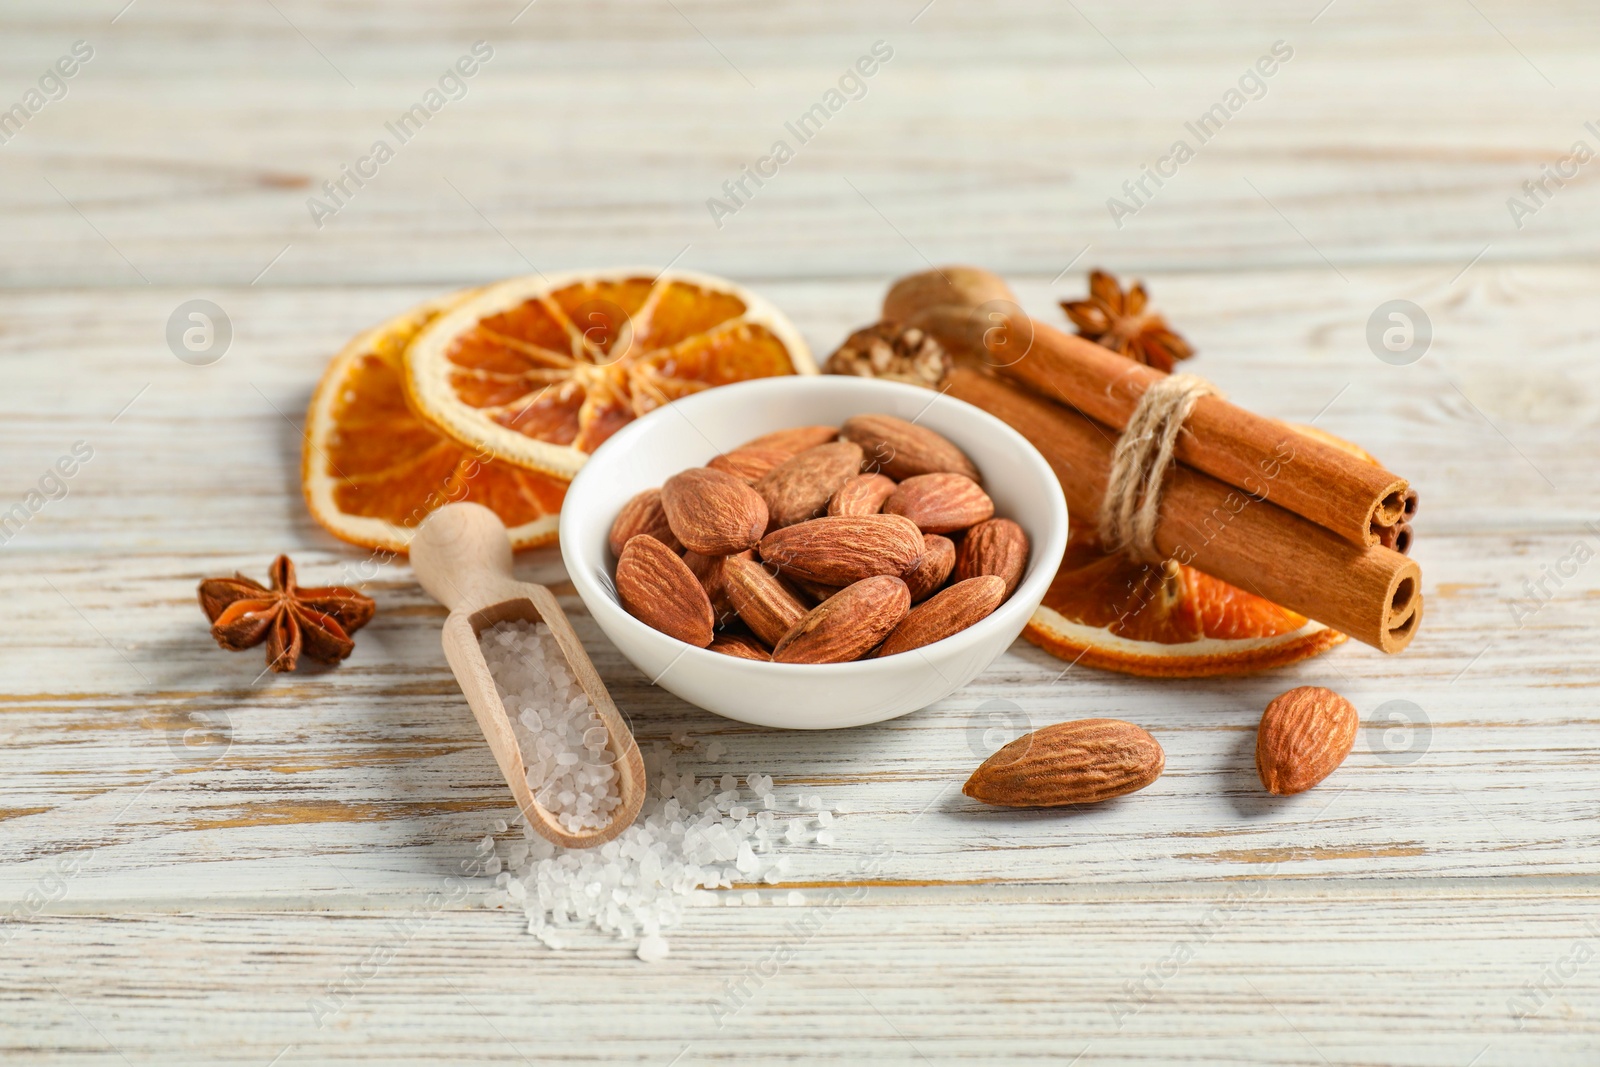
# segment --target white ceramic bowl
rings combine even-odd
[[[695,705],[731,719],[769,727],[816,729],[848,727],[881,721],[925,707],[969,683],[1012,643],[1040,602],[1064,555],[1069,520],[1061,489],[1045,460],[1023,437],[1001,421],[967,403],[912,386],[848,376],[784,376],[715,388],[678,400],[624,427],[593,454],[572,483],[560,514],[560,545],[566,568],[580,596],[605,634],[650,680]],[[837,424],[863,413],[885,413],[915,421],[960,445],[978,467],[999,516],[1012,518],[1028,533],[1031,549],[1026,572],[1014,595],[987,618],[955,635],[911,652],[880,659],[821,665],[766,663],[735,658],[689,645],[650,628],[620,607],[612,580],[616,561],[608,547],[608,534],[615,516],[629,498],[752,438],[788,426]]]

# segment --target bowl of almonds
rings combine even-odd
[[[784,728],[839,728],[881,721],[933,704],[968,683],[1015,640],[1043,597],[1065,551],[1069,516],[1056,476],[1036,448],[1003,422],[967,403],[904,384],[832,375],[759,380],[698,392],[626,425],[592,455],[570,487],[560,517],[560,544],[570,580],[603,632],[647,678],[699,707],[738,721]]]

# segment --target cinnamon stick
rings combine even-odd
[[[1168,473],[1155,539],[1156,548],[1163,554],[1390,653],[1402,651],[1416,634],[1422,614],[1421,574],[1416,562],[1384,546],[1359,546],[1269,500],[1253,497],[1212,476],[1175,463]],[[1095,516],[1105,491],[1116,432],[1075,411],[991,375],[959,367],[947,379],[948,393],[1002,418],[1038,448],[1056,473],[1072,516]]]
[[[1379,539],[1379,543],[1398,552],[1403,555],[1408,554],[1412,537],[1412,528],[1409,522],[1402,522],[1396,525],[1376,527],[1375,531]]]
[[[1092,342],[1026,316],[1000,278],[975,268],[948,267],[898,280],[884,301],[884,316],[924,327],[951,350],[978,355],[999,373],[1119,431],[1126,426],[1145,390],[1166,375]],[[1180,462],[1260,498],[1266,498],[1362,547],[1380,543],[1376,528],[1395,525],[1403,520],[1408,483],[1380,466],[1217,397],[1199,399],[1178,438],[1175,455]]]
[[[1179,461],[1256,495],[1268,495],[1284,507],[1361,546],[1378,543],[1371,527],[1393,525],[1402,519],[1407,482],[1379,466],[1303,434],[1277,420],[1257,415],[1219,397],[1200,398],[1178,438],[1175,454]],[[1099,421],[1119,429],[1125,426],[1144,391],[1163,374],[1086,340],[1042,323],[1033,323],[1033,347],[1029,355],[1000,372],[1054,399],[1061,399]],[[1269,481],[1263,474],[1267,466],[1281,471]]]

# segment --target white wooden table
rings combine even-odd
[[[94,54],[0,149],[0,512],[21,501],[79,440],[93,455],[1,548],[0,1057],[19,1064],[1000,1062],[1510,1065],[1600,1062],[1599,565],[1572,546],[1600,550],[1594,161],[1516,221],[1506,201],[1581,140],[1600,148],[1600,24],[1581,0],[1219,4],[925,0],[771,6],[683,1],[342,5],[280,0],[220,7],[197,0],[13,0],[0,15],[0,107],[17,102],[80,39]],[[1355,438],[1422,487],[1416,556],[1425,567],[1428,621],[1397,659],[1357,646],[1260,678],[1165,683],[1072,669],[1021,642],[971,686],[930,709],[872,729],[785,735],[715,719],[653,688],[578,616],[600,670],[646,741],[684,730],[728,748],[701,773],[761,771],[848,807],[833,848],[801,849],[781,889],[808,893],[807,907],[696,908],[655,966],[597,936],[553,954],[524,933],[519,913],[428,902],[510,804],[438,648],[439,610],[398,563],[365,585],[381,609],[342,668],[259,678],[259,658],[217,651],[194,601],[194,582],[292,553],[308,581],[334,581],[366,558],[311,523],[296,488],[302,411],[324,360],[355,331],[442,289],[537,269],[670,261],[739,278],[779,302],[822,354],[872,315],[887,279],[934,262],[972,261],[1006,273],[1040,315],[1094,263],[1148,278],[1159,305],[1203,352],[1193,365],[1246,405]],[[979,809],[958,794],[997,709],[1012,724],[1109,714],[1143,723],[1167,748],[1167,774],[1144,793],[1091,810],[1022,814]],[[1357,703],[1368,726],[1337,776],[1301,798],[1268,799],[1253,780],[1253,726],[1269,697],[1296,684],[1329,684]],[[466,87],[318,229],[306,204],[479,39],[494,50]],[[879,40],[894,56],[719,229],[706,205]],[[1106,206],[1279,40],[1293,57],[1118,228]],[[173,357],[163,336],[172,309],[196,297],[223,307],[234,335],[222,361],[195,367]],[[1434,338],[1420,362],[1392,367],[1368,350],[1367,318],[1392,298],[1425,308]],[[753,997],[736,1015],[712,1012],[729,983],[754,972]],[[1392,700],[1421,708],[1426,728],[1385,730]],[[560,568],[546,552],[518,564],[531,577]]]

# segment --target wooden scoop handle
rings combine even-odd
[[[526,596],[527,585],[512,578],[512,550],[504,524],[494,512],[478,504],[454,503],[436,510],[425,520],[410,544],[410,562],[421,584],[428,593],[452,611],[471,612],[516,596]]]

